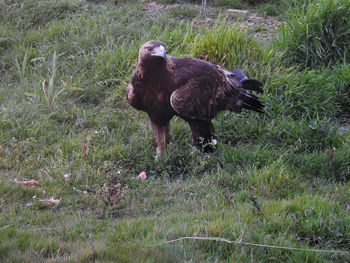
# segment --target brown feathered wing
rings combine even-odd
[[[255,80],[248,79],[240,69],[233,70],[229,70],[202,60],[188,58],[174,59],[176,67],[173,72],[175,78],[179,84],[177,89],[173,92],[170,98],[170,102],[172,107],[181,117],[189,119],[206,120],[210,120],[216,116],[221,110],[229,110],[239,112],[241,108],[245,108],[259,112],[263,112],[263,104],[259,101],[258,97],[248,92],[247,90],[253,90],[258,92],[262,92],[261,83]]]

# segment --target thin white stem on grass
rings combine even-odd
[[[6,225],[0,228],[0,231],[8,228],[12,226],[12,224],[8,224],[10,225]]]
[[[338,250],[316,249],[300,248],[292,247],[278,246],[263,244],[254,243],[238,241],[233,241],[218,237],[181,237],[176,239],[165,241],[164,242],[153,245],[154,246],[162,245],[164,244],[168,244],[184,240],[202,240],[213,241],[224,242],[232,244],[243,245],[250,246],[271,248],[276,249],[295,250],[300,251],[304,251],[320,253],[329,253],[346,254],[350,254],[350,252],[348,251]]]

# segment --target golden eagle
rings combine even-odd
[[[173,57],[166,54],[166,46],[163,42],[152,40],[143,44],[139,51],[138,66],[132,73],[131,82],[126,89],[126,96],[129,103],[135,108],[146,112],[151,121],[157,144],[157,154],[160,154],[172,139],[170,132],[170,121],[175,114],[188,122],[192,131],[192,142],[198,148],[205,151],[212,151],[212,141],[214,137],[214,128],[211,121],[220,111],[227,110],[238,112],[243,108],[256,111],[262,113],[264,107],[257,97],[246,90],[252,90],[262,94],[262,83],[256,80],[250,79],[239,69],[229,70],[218,65],[194,58],[183,58]]]

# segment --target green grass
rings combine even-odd
[[[211,13],[224,12],[228,9],[235,9],[248,10],[252,13],[258,13],[263,16],[272,16],[283,17],[287,11],[290,7],[296,8],[303,5],[307,5],[309,1],[303,0],[255,0],[212,0],[207,2],[206,15],[210,15]],[[202,5],[202,0],[182,0],[178,1],[172,0],[156,0],[154,2],[168,6],[169,9],[171,9],[170,14],[175,15],[173,14],[179,15],[179,18],[185,18],[185,13],[187,18],[192,17],[197,13],[197,15],[199,14],[201,3]],[[253,17],[253,15],[249,13],[249,17]],[[188,7],[184,7],[185,3]],[[197,4],[197,7],[193,6]]]
[[[0,3],[1,24],[0,30],[0,262],[90,262],[92,254],[96,262],[348,262],[350,254],[322,253],[237,245],[214,241],[199,241],[187,240],[170,243],[165,241],[187,236],[218,237],[236,241],[244,237],[245,242],[310,249],[350,250],[349,182],[350,176],[350,134],[348,130],[350,64],[339,57],[330,68],[326,62],[310,70],[283,57],[291,50],[289,46],[281,46],[271,40],[265,45],[250,36],[250,32],[221,15],[222,7],[208,5],[207,17],[198,17],[198,10],[192,5],[149,11],[146,3],[115,1],[86,2],[78,1],[7,1]],[[214,121],[219,143],[215,152],[209,155],[196,152],[191,145],[190,129],[184,121],[175,117],[171,125],[175,140],[159,160],[155,161],[155,142],[147,116],[128,105],[125,98],[125,88],[136,65],[138,49],[146,40],[157,39],[168,43],[168,52],[173,55],[197,57],[231,68],[241,67],[250,77],[259,79],[265,84],[262,99],[266,105],[266,116],[244,111],[237,115],[227,112],[220,113]],[[277,5],[275,1],[259,1],[250,5],[242,1],[234,1],[255,12],[268,3],[272,11]],[[38,200],[51,198],[62,199],[59,205],[41,205]],[[26,178],[40,181],[40,186],[27,186],[17,183]],[[142,182],[136,176],[145,170],[149,178]]]
[[[332,65],[340,61],[349,62],[350,58],[349,48],[350,38],[350,3],[345,0],[336,1],[334,0],[320,0],[313,1],[306,6],[294,9],[290,8],[289,16],[286,25],[282,27],[277,44],[286,50],[285,58],[291,63],[299,64],[303,67],[309,67],[313,68],[325,65]]]

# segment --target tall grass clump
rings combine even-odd
[[[243,31],[234,26],[224,23],[222,24],[217,24],[209,31],[206,30],[197,36],[193,44],[193,56],[209,61],[215,64],[225,65],[229,66],[230,62],[233,61],[237,64],[242,64],[245,62],[252,62],[260,60],[262,49],[254,39],[247,37],[246,32]]]
[[[328,68],[313,70],[303,70],[299,71],[294,68],[291,68],[280,74],[279,77],[271,80],[267,89],[270,95],[268,99],[270,108],[269,113],[278,116],[291,116],[296,120],[304,119],[305,118],[309,120],[327,118],[334,118],[338,113],[342,111],[341,106],[341,98],[340,91],[338,92],[339,85],[335,83],[336,81],[340,82],[340,80],[336,80],[334,73]],[[342,94],[346,93],[342,90]]]
[[[335,72],[333,73],[334,77],[334,81],[337,91],[337,99],[341,106],[341,112],[346,115],[350,116],[350,64],[343,64],[335,69]]]
[[[211,29],[206,28],[194,39],[192,46],[192,56],[198,58],[229,68],[240,68],[247,73],[250,77],[259,76],[265,76],[275,69],[280,66],[281,62],[277,60],[278,54],[272,49],[269,50],[261,46],[259,42],[248,36],[246,31],[237,28],[237,26],[227,23],[221,21],[220,24],[216,23]]]
[[[338,61],[350,61],[349,47],[350,39],[350,2],[347,0],[317,0],[307,4],[309,5],[303,5],[298,8],[290,8],[289,12],[290,16],[285,25],[281,26],[279,37],[276,42],[279,47],[285,50],[285,58],[292,64],[299,64],[308,67],[315,68],[324,65],[332,65]]]

